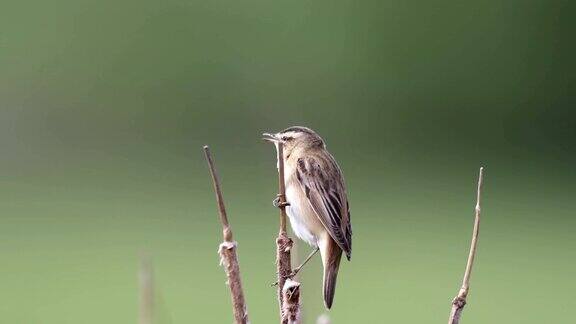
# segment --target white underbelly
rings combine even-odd
[[[310,224],[310,217],[316,217],[316,215],[304,215],[303,213],[310,213],[311,209],[307,200],[301,198],[303,194],[296,194],[296,190],[301,190],[300,188],[293,186],[288,186],[286,189],[286,197],[290,205],[286,207],[286,212],[289,217],[292,229],[297,237],[314,247],[317,247],[317,237],[312,233],[311,229],[316,224]]]

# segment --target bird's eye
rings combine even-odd
[[[284,141],[289,141],[293,139],[292,137],[287,136],[283,136],[282,139]]]

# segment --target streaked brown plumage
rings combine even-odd
[[[286,194],[287,201],[290,205],[286,209],[293,231],[298,237],[314,247],[318,247],[320,252],[324,269],[323,280],[323,291],[325,306],[331,308],[333,301],[336,282],[342,251],[350,261],[351,254],[351,228],[349,208],[343,175],[336,161],[328,151],[322,138],[312,130],[308,128],[295,126],[275,134],[263,134],[272,142],[283,142],[284,148]]]

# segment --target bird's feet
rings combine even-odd
[[[302,269],[314,255],[318,252],[319,252],[319,248],[317,246],[308,256],[302,264],[301,264],[296,268],[291,270],[289,274],[287,275],[286,275],[285,279],[291,279],[295,277]],[[278,281],[272,283],[271,286],[276,286],[278,285]],[[276,272],[276,275],[278,275],[278,272]]]
[[[291,271],[289,277],[290,278],[292,278],[296,276],[300,271],[304,265],[305,264],[303,264],[298,267],[292,270]]]
[[[290,273],[283,277],[283,279],[290,279],[294,278],[296,274],[297,274],[301,267],[298,268],[293,270],[292,269]],[[278,285],[278,281],[273,282],[275,283],[270,284],[271,287],[277,286]],[[278,275],[278,272],[275,273]]]
[[[273,201],[272,203],[274,207],[279,208],[283,208],[287,206],[290,206],[290,203],[284,201],[283,203],[280,199],[280,195],[278,195]]]

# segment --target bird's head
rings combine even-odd
[[[296,150],[320,149],[325,147],[323,139],[315,132],[310,128],[298,126],[294,126],[277,133],[263,133],[263,139],[276,144],[279,143],[283,143],[285,155],[288,156]]]

